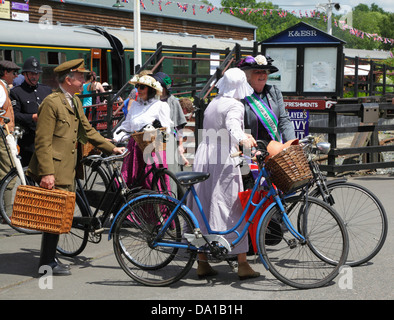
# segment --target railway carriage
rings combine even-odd
[[[53,69],[59,64],[70,59],[84,58],[86,65],[100,76],[100,81],[110,83],[116,91],[132,76],[134,68],[133,30],[122,28],[106,28],[94,26],[75,26],[40,24],[0,20],[0,30],[10,30],[10,32],[3,32],[0,39],[0,59],[10,60],[21,66],[26,59],[33,55],[39,59],[43,69],[41,82],[55,88],[57,85],[53,75]],[[183,33],[176,34],[153,31],[142,31],[142,63],[148,60],[151,55],[156,51],[158,42],[174,48],[163,53],[168,57],[173,57],[163,61],[163,71],[171,75],[182,74],[191,74],[192,65],[190,60],[184,59],[192,57],[191,47],[194,45],[203,50],[197,53],[197,57],[202,59],[198,65],[197,74],[209,74],[211,66],[210,58],[213,53],[223,58],[226,48],[232,49],[237,43],[245,47],[253,47],[253,41],[225,39],[219,39],[212,36],[200,36]],[[181,82],[182,78],[177,77],[174,82]]]

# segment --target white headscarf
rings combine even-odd
[[[238,68],[230,68],[224,73],[223,77],[219,79],[215,86],[218,88],[220,94],[225,97],[229,97],[237,99],[242,99],[252,94],[254,90],[249,84],[247,80],[246,76],[244,72]]]

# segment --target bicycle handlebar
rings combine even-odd
[[[119,160],[125,158],[129,153],[129,151],[126,147],[124,151],[122,154],[118,154],[107,156],[109,157],[104,157],[101,155],[91,155],[86,157],[81,160],[81,162],[85,162],[89,160],[91,161],[98,162],[98,161],[103,162],[110,162]]]
[[[260,164],[261,164],[265,161],[264,160],[269,154],[265,148],[265,144],[263,141],[259,140],[255,141],[257,142],[258,148],[255,148],[256,152],[255,151],[255,156],[251,157],[244,156],[242,151],[239,151],[229,155],[232,158],[238,157],[242,155],[242,156]]]

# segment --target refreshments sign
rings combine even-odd
[[[335,101],[317,100],[292,100],[284,99],[285,108],[288,109],[297,109],[318,110],[323,110],[328,109],[332,107],[332,105],[336,103]]]

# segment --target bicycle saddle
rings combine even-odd
[[[209,178],[210,174],[206,172],[178,172],[177,171],[176,176],[181,185],[185,186],[189,186],[206,180]]]

